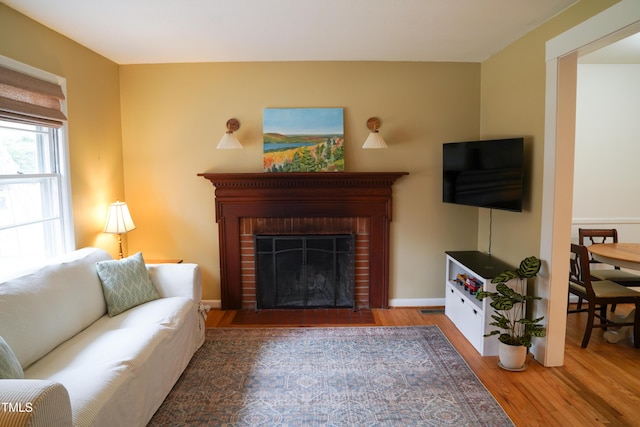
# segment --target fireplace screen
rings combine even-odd
[[[355,235],[255,235],[257,308],[297,308],[354,307],[354,257]]]

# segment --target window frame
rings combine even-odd
[[[69,153],[68,132],[68,126],[67,121],[63,121],[62,127],[58,128],[49,127],[51,133],[56,133],[57,145],[58,169],[57,174],[60,180],[58,197],[60,205],[60,216],[62,253],[66,253],[75,250],[75,237],[73,223],[73,216],[71,190],[71,183]],[[40,79],[59,84],[66,98],[61,103],[61,110],[67,117],[66,92],[66,79],[56,75],[0,55],[0,65]],[[62,255],[61,252],[55,255]]]

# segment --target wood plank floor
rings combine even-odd
[[[438,325],[443,332],[517,426],[640,426],[640,349],[636,350],[629,339],[613,344],[607,343],[602,337],[602,331],[594,330],[588,349],[580,349],[586,318],[583,313],[570,315],[568,319],[565,355],[565,366],[556,368],[545,368],[530,357],[525,372],[508,372],[497,367],[497,357],[481,357],[444,314],[435,312],[422,314],[418,308],[394,308],[386,310],[373,310],[376,324],[380,326],[405,326]],[[235,311],[211,310],[207,322],[207,328],[230,327]],[[619,306],[616,312],[623,315],[630,307]]]

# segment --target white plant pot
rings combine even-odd
[[[526,368],[525,364],[527,352],[527,347],[523,346],[517,346],[509,345],[499,342],[498,352],[499,356],[499,366],[507,370],[516,371],[521,371]]]

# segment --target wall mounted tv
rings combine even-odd
[[[524,159],[524,138],[519,138],[447,143],[443,144],[443,202],[457,204],[522,212],[524,179],[523,167]]]

